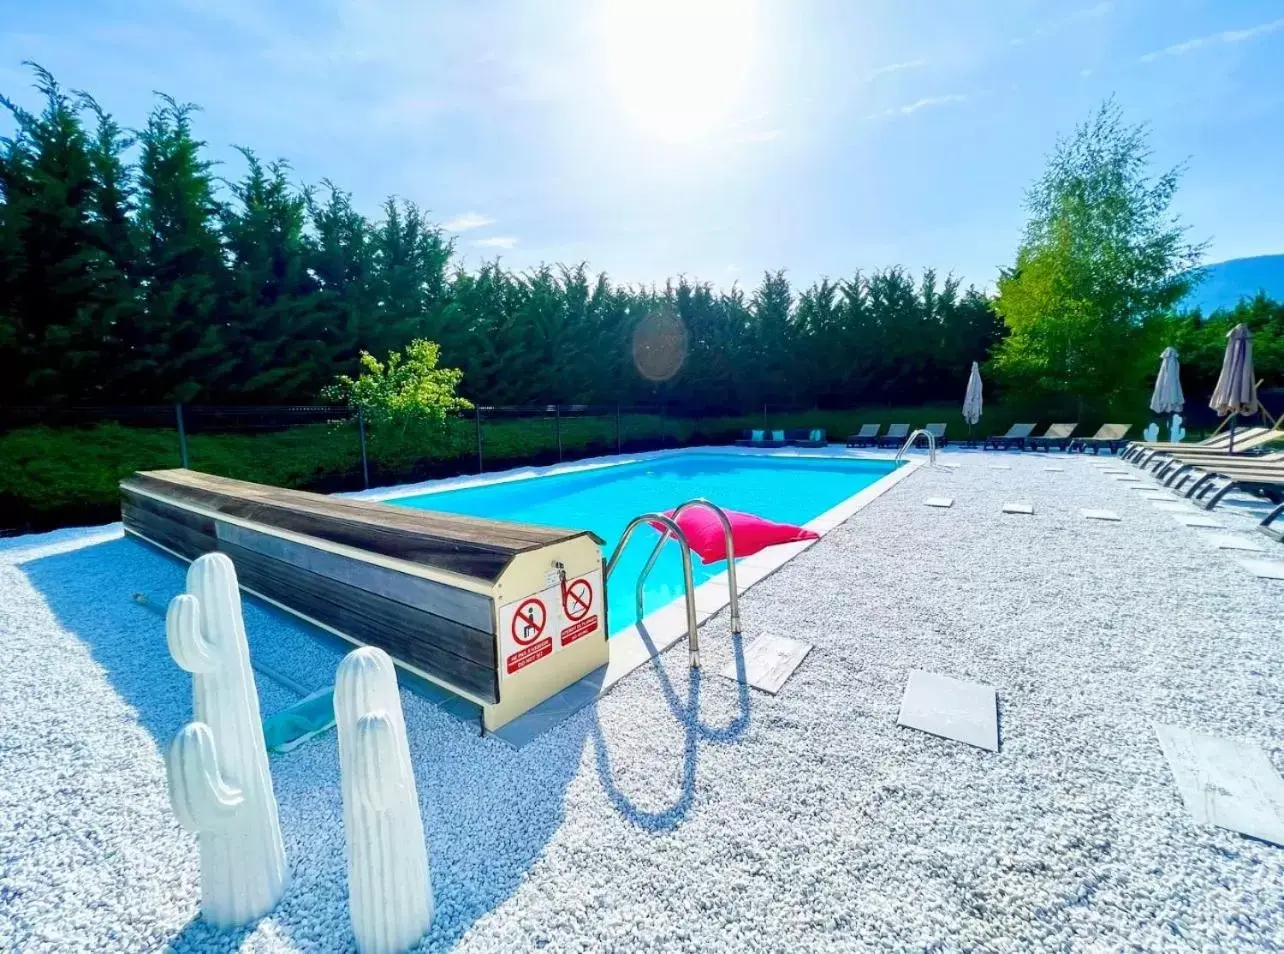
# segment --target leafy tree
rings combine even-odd
[[[320,293],[317,280],[308,271],[310,244],[304,233],[308,200],[291,189],[285,178],[286,164],[278,162],[265,167],[250,149],[242,150],[249,166],[245,178],[230,187],[236,202],[222,207],[221,235],[229,265],[222,305],[225,318],[225,353],[238,364],[229,370],[239,394],[271,401],[273,395],[315,392],[325,384],[335,342],[326,334],[325,315],[315,299]]]
[[[162,95],[141,131],[127,132],[86,93],[65,94],[47,72],[33,68],[44,108],[32,114],[2,97],[17,131],[0,142],[0,399],[10,403],[275,402],[310,401],[337,374],[360,375],[364,353],[393,354],[420,338],[439,343],[443,361],[462,370],[469,397],[492,403],[675,403],[688,408],[729,413],[773,404],[843,406],[865,401],[958,399],[971,361],[985,358],[999,333],[986,297],[929,271],[918,281],[896,267],[793,290],[783,272],[767,272],[755,288],[721,288],[684,276],[657,287],[620,286],[584,266],[544,265],[519,273],[492,261],[471,272],[452,267],[454,246],[413,203],[389,199],[373,219],[356,210],[351,196],[325,179],[317,189],[293,184],[285,161],[264,162],[246,148],[241,175],[220,179],[194,129],[196,108]],[[658,319],[680,322],[686,351],[676,374],[659,382],[640,372],[632,345]]]
[[[176,401],[189,401],[216,393],[213,383],[234,373],[239,357],[227,352],[223,309],[220,295],[225,264],[217,226],[223,208],[215,196],[210,162],[201,157],[202,143],[193,137],[190,118],[197,107],[162,96],[162,104],[152,111],[146,126],[140,133],[138,224],[142,243],[142,294],[147,326],[126,370],[128,392]]]
[[[1000,276],[995,307],[1011,333],[999,347],[992,364],[1008,387],[1022,395],[1093,397],[1108,402],[1138,384],[1151,349],[1154,325],[1188,293],[1204,246],[1186,242],[1186,230],[1168,210],[1180,179],[1180,167],[1150,179],[1146,127],[1125,125],[1119,107],[1107,101],[1094,117],[1057,145],[1045,171],[1026,196],[1030,217],[1014,266]]]
[[[373,426],[404,432],[410,426],[425,426],[444,433],[447,413],[470,409],[473,404],[455,394],[463,373],[456,369],[438,367],[439,345],[423,339],[415,339],[407,346],[404,353],[392,352],[383,363],[367,352],[362,352],[360,358],[361,372],[356,379],[342,374],[323,392],[326,398],[336,403],[358,408]]]
[[[1176,348],[1181,359],[1183,383],[1188,399],[1198,395],[1209,395],[1215,387],[1225,353],[1227,333],[1238,324],[1246,324],[1254,335],[1253,346],[1254,369],[1258,378],[1270,382],[1278,382],[1284,375],[1284,305],[1260,294],[1252,299],[1241,300],[1234,308],[1220,310],[1207,317],[1198,310],[1168,320],[1164,340]]]
[[[369,278],[377,310],[373,325],[365,329],[362,346],[380,352],[401,347],[409,340],[435,331],[431,317],[444,303],[446,296],[446,270],[453,247],[440,230],[430,223],[414,204],[389,198],[383,206],[384,220],[371,231],[372,267]]]
[[[109,254],[99,208],[100,192],[95,176],[95,150],[80,120],[80,104],[66,94],[48,72],[32,63],[46,106],[35,115],[0,97],[18,125],[15,137],[0,139],[0,309],[7,330],[0,332],[0,342],[8,343],[0,393],[19,400],[85,400],[99,394],[110,371],[111,312],[107,298],[120,277]]]

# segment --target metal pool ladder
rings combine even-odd
[[[927,437],[929,446],[929,466],[935,466],[936,462],[936,439],[933,433],[925,429],[915,429],[908,437],[895,456],[896,462],[902,460],[907,451],[912,447],[918,436],[922,435]]]
[[[733,635],[740,635],[741,627],[738,600],[738,590],[735,573],[734,543],[730,522],[723,510],[708,500],[697,498],[683,503],[674,510],[672,517],[655,512],[638,515],[627,525],[606,565],[605,576],[608,581],[634,531],[644,523],[658,523],[665,527],[637,581],[636,592],[637,619],[642,619],[644,606],[644,583],[669,537],[674,537],[679,543],[682,561],[690,663],[692,670],[700,667],[697,616],[696,611],[690,545],[676,519],[685,509],[702,505],[713,511],[722,525],[728,563],[728,580],[730,591],[731,622]]]

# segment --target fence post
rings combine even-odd
[[[368,489],[370,485],[368,466],[367,447],[366,430],[364,420],[364,414],[362,409],[358,407],[358,423],[364,488]]]
[[[664,444],[667,409],[667,405],[662,402],[660,412],[660,432],[659,439],[660,447],[663,448]]]
[[[482,422],[480,405],[476,405],[475,408],[478,469],[479,474],[484,473],[483,456]]]
[[[560,404],[555,404],[555,429],[558,457],[559,464],[563,459],[563,453],[560,410]]]
[[[179,443],[181,466],[186,470],[189,466],[189,459],[182,404],[177,402],[175,405],[176,421]]]
[[[763,417],[764,431],[768,428],[768,405],[764,402],[763,409]]]
[[[622,435],[621,412],[621,407],[617,402],[616,413],[616,419],[617,455],[622,453]]]

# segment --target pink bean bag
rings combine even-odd
[[[818,540],[820,534],[794,525],[774,522],[752,514],[726,509],[726,514],[731,524],[734,552],[737,558],[750,556],[771,545],[807,540]],[[684,510],[677,521],[692,550],[699,554],[703,563],[707,564],[726,559],[725,539],[722,524],[714,512],[701,506]],[[668,532],[664,526],[653,521],[652,525],[663,533]],[[665,514],[671,518],[674,512],[670,510]]]

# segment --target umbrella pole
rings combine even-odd
[[[1234,453],[1234,439],[1238,414],[1233,414],[1231,418],[1229,432],[1228,453]]]

